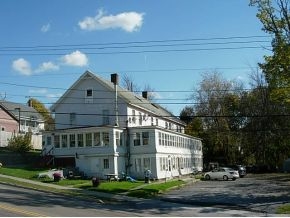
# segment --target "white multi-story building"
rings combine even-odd
[[[86,71],[64,94],[51,108],[55,118],[56,130],[45,133],[44,142],[44,149],[53,156],[55,165],[62,166],[76,166],[88,176],[96,176],[103,177],[107,174],[117,174],[125,173],[136,178],[143,178],[145,169],[151,171],[151,176],[157,179],[171,178],[192,173],[192,167],[202,170],[202,144],[200,139],[184,134],[184,123],[158,104],[150,102],[147,98],[147,93],[143,91],[143,96],[139,96],[127,90],[121,88],[118,84],[118,74],[111,74],[111,82],[101,78],[90,72]]]

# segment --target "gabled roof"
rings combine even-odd
[[[118,97],[121,98],[127,103],[135,107],[140,108],[146,111],[155,115],[155,116],[159,116],[164,118],[184,125],[184,122],[177,118],[170,112],[158,104],[150,102],[149,100],[144,98],[141,96],[135,94],[119,86],[117,87],[118,93]],[[54,105],[52,105],[51,110],[54,110],[57,106],[69,93],[72,90],[79,84],[79,82],[85,78],[91,78],[96,80],[97,81],[109,90],[112,91],[115,91],[114,84],[110,81],[102,78],[89,71],[86,71],[85,73],[81,75],[79,79],[68,89]]]
[[[43,118],[34,108],[27,106],[26,105],[12,102],[4,101],[0,101],[0,107],[3,108],[3,109],[17,120],[19,119],[19,108],[20,110],[20,116],[23,117],[31,118],[32,117],[37,120],[43,120]]]

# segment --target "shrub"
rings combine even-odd
[[[15,135],[15,134],[8,140],[8,144],[7,148],[12,151],[15,152],[21,153],[25,153],[29,151],[32,147],[31,143],[32,133],[30,132],[27,133],[23,135],[21,134]]]

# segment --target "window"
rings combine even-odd
[[[152,127],[154,124],[154,119],[155,118],[151,117],[151,123]]]
[[[55,148],[60,148],[60,136],[59,135],[55,135],[54,138],[54,144]]]
[[[103,132],[103,144],[104,146],[108,146],[109,144],[109,133],[107,132]]]
[[[134,125],[136,123],[136,119],[135,114],[136,116],[135,111],[136,110],[132,110],[132,121]]]
[[[142,123],[142,114],[143,113],[139,112],[139,124],[141,127]]]
[[[104,169],[109,169],[109,159],[103,159],[103,165]]]
[[[103,125],[109,125],[109,110],[104,110],[102,111],[103,117]]]
[[[151,169],[150,160],[150,158],[144,158],[143,161],[144,166],[144,170]]]
[[[86,140],[86,146],[88,147],[92,146],[92,133],[87,133],[85,134]]]
[[[140,146],[141,143],[140,138],[141,137],[140,133],[135,133],[134,138],[134,146]]]
[[[162,160],[162,170],[165,171],[166,169],[166,164],[167,166],[166,162],[167,158],[163,157]]]
[[[158,132],[159,144],[160,145],[162,145],[162,136],[161,132]]]
[[[94,146],[100,146],[101,145],[100,136],[100,132],[95,132],[94,135]]]
[[[149,132],[142,132],[142,141],[143,139],[142,144],[144,145],[148,145],[149,143]]]
[[[93,89],[90,88],[86,90],[85,97],[85,103],[93,103]]]
[[[70,134],[69,138],[70,142],[70,147],[75,147],[76,143],[75,136],[75,134]]]
[[[52,140],[51,136],[48,136],[47,139],[47,145],[51,145]]]
[[[68,139],[67,135],[62,135],[61,140],[61,144],[63,148],[66,148],[68,144]]]
[[[77,134],[78,147],[83,147],[84,146],[83,135],[84,134]]]
[[[87,89],[86,92],[86,97],[93,97],[93,90],[91,89]]]
[[[137,158],[139,159],[135,159],[135,171],[137,172],[141,172],[141,158]]]
[[[70,115],[70,125],[74,124],[76,120],[76,113],[72,113],[68,114]]]

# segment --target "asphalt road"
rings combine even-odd
[[[0,184],[0,217],[6,216],[5,217],[13,216],[22,217],[26,216],[33,217],[42,217],[46,216],[55,217],[105,217],[140,216],[153,217],[151,216],[164,217],[181,217],[204,216],[208,217],[217,216],[232,216],[263,216],[263,213],[259,213],[233,209],[199,206],[160,201],[158,200],[140,200],[133,202],[110,202],[100,203],[97,201],[92,202],[92,200],[78,198],[49,193],[7,185]]]
[[[180,189],[171,191],[162,196],[163,200],[171,202],[178,202],[193,205],[206,206],[210,206],[218,208],[228,208],[246,210],[254,212],[259,212],[267,214],[271,214],[275,213],[278,206],[285,203],[290,203],[290,174],[250,174],[245,177],[238,179],[235,181],[199,181],[193,184]]]

